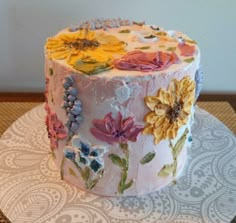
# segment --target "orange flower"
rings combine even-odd
[[[175,79],[171,81],[171,82],[167,90],[159,89],[156,96],[148,96],[144,99],[147,106],[151,111],[146,115],[144,119],[147,124],[146,125],[143,131],[144,134],[152,134],[154,137],[154,141],[157,145],[161,140],[166,139],[173,139],[175,138],[180,127],[186,124],[191,111],[192,106],[194,102],[195,88],[195,82],[189,77],[185,77],[179,81]]]
[[[111,35],[107,35],[103,33],[96,33],[92,31],[86,29],[82,29],[75,32],[64,32],[60,33],[54,37],[48,39],[46,45],[47,52],[50,59],[56,59],[60,60],[65,59],[67,63],[71,65],[75,68],[85,73],[93,72],[95,68],[99,71],[106,68],[110,67],[112,63],[111,62],[116,55],[123,54],[125,51],[125,43],[121,41],[115,37]]]

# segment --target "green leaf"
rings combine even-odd
[[[127,171],[122,171],[121,175],[120,186],[123,187],[127,179]]]
[[[69,174],[75,177],[77,176],[75,172],[72,168],[67,169],[69,170]]]
[[[178,155],[179,155],[182,150],[186,140],[187,136],[187,135],[189,132],[188,128],[186,128],[183,134],[180,138],[176,143],[174,147],[172,149],[173,159],[176,160],[177,160]]]
[[[140,161],[141,164],[143,165],[150,162],[155,156],[156,155],[155,151],[151,152],[150,152],[145,155]]]
[[[129,29],[126,29],[119,31],[119,33],[130,33],[130,30]]]
[[[112,66],[110,62],[104,62],[88,61],[78,60],[73,66],[75,69],[80,71],[88,75],[92,75],[97,74],[104,71],[112,69]]]
[[[163,166],[163,167],[158,174],[158,176],[163,177],[169,176],[172,172],[173,174],[173,164],[167,164]]]
[[[91,189],[90,190],[94,188],[98,182],[100,178],[97,178],[92,181],[88,183],[87,184],[87,189]]]
[[[88,181],[90,176],[90,168],[89,167],[85,167],[82,172],[81,175],[84,180],[84,181]]]
[[[197,42],[193,40],[185,39],[183,40],[186,42],[192,44],[197,44]]]
[[[126,185],[125,183],[123,190],[125,190],[131,187],[134,182],[134,180],[132,178]]]
[[[194,62],[194,57],[190,57],[192,58],[188,58],[184,60],[184,62],[191,63],[193,60]]]
[[[170,47],[165,50],[169,51],[175,51],[176,49],[176,47]]]
[[[132,185],[134,181],[132,178],[128,183],[126,183],[127,177],[127,171],[122,171],[121,175],[121,179],[119,184],[118,191],[119,193],[123,194],[124,190],[125,190],[132,186]]]
[[[119,157],[118,155],[114,154],[109,154],[108,156],[112,161],[114,164],[122,168],[125,168],[127,164],[126,160]]]
[[[173,164],[173,168],[172,166],[173,170],[173,171],[172,174],[173,172],[173,177],[177,176],[176,175],[177,167],[177,161],[175,160]]]
[[[52,76],[53,74],[53,69],[51,68],[49,68],[49,75]]]
[[[151,39],[156,38],[156,36],[151,34],[151,35],[143,37],[146,39]]]
[[[168,34],[166,32],[160,31],[161,32],[157,32],[156,35],[161,36],[166,36]]]
[[[150,49],[150,46],[143,46],[141,47],[136,47],[135,49],[145,50],[146,49]]]

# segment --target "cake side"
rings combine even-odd
[[[151,47],[144,50],[147,60],[141,60],[134,58],[125,57],[137,47],[137,38],[130,39],[126,36],[120,42],[126,41],[127,46],[122,54],[114,57],[112,68],[102,67],[106,69],[97,74],[88,74],[84,73],[62,60],[52,59],[46,52],[45,61],[45,71],[47,83],[46,97],[47,101],[46,109],[48,113],[47,123],[51,139],[52,150],[55,154],[57,166],[61,169],[62,177],[68,182],[82,189],[107,196],[143,194],[160,189],[172,181],[179,174],[183,167],[187,156],[187,148],[190,144],[191,120],[193,105],[195,101],[195,74],[199,68],[200,52],[194,41],[194,52],[190,52],[191,56],[181,56],[182,51],[176,48],[177,53],[173,52],[174,45],[170,51],[169,40],[165,39],[168,50],[163,52],[173,51],[171,54],[160,54],[162,60],[155,64],[150,64],[149,60],[154,55],[147,55],[145,50],[160,50],[160,39],[147,42]],[[132,29],[142,30],[138,24],[126,27],[111,29],[110,32],[116,37],[121,39],[120,35],[129,34]],[[154,28],[144,26],[144,31]],[[49,129],[54,125],[54,131]],[[179,40],[175,38],[175,45]]]

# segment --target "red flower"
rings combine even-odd
[[[153,52],[132,51],[127,54],[119,59],[115,60],[114,64],[117,69],[126,70],[133,70],[146,72],[151,71],[158,71],[166,69],[172,65],[173,64],[175,64],[179,62],[179,58],[177,56],[174,52],[170,53],[162,52],[163,51]]]
[[[66,134],[65,128],[63,124],[57,117],[56,113],[51,113],[50,109],[47,103],[45,105],[45,109],[47,112],[46,120],[45,121],[47,127],[48,135],[49,139],[50,138],[51,146],[54,150],[55,149],[58,147],[58,140],[61,140],[66,138],[67,136],[67,132]]]
[[[187,44],[183,42],[184,43],[180,43],[179,42],[178,47],[181,52],[181,56],[193,56],[193,55],[195,51],[195,47]]]
[[[94,127],[90,129],[91,133],[98,139],[102,141],[106,142],[110,144],[117,143],[127,143],[127,141],[130,141],[135,142],[137,139],[138,134],[142,131],[143,128],[141,126],[137,125],[134,124],[134,120],[133,117],[129,117],[125,119],[123,119],[121,113],[119,112],[115,121],[112,116],[112,113],[107,113],[109,114],[105,115],[104,119],[100,120],[99,119],[93,120],[93,123]]]

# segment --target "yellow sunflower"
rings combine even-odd
[[[144,134],[152,134],[154,137],[154,141],[157,145],[161,140],[166,139],[174,139],[176,136],[179,128],[187,123],[189,115],[190,115],[192,106],[194,102],[195,86],[195,82],[188,76],[179,81],[175,79],[171,81],[169,85],[167,90],[159,89],[156,96],[149,96],[145,97],[144,101],[147,106],[151,111],[145,116],[144,121],[147,123],[143,131]]]
[[[96,33],[93,31],[84,29],[73,32],[64,32],[60,33],[54,37],[48,39],[46,45],[47,53],[50,59],[65,59],[67,63],[77,69],[82,71],[86,73],[93,72],[94,68],[109,68],[115,54],[123,54],[125,51],[125,43],[121,41],[114,36],[103,33]]]

